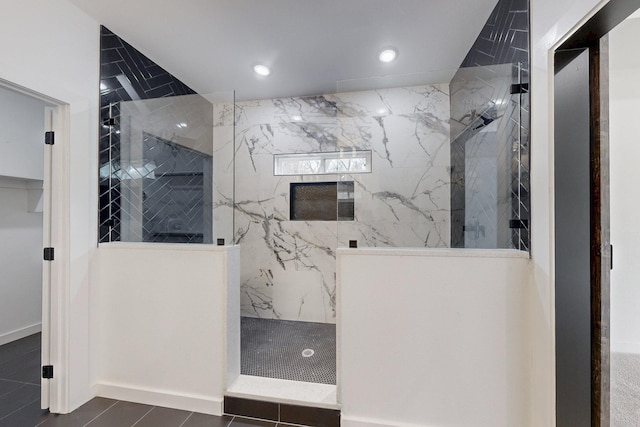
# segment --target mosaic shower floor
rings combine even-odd
[[[328,324],[243,317],[241,321],[241,374],[246,375],[297,381],[326,384],[336,384],[336,328],[334,324]]]

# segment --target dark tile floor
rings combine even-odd
[[[334,324],[242,317],[241,322],[241,374],[248,375],[314,383],[331,384],[336,384],[336,328]]]
[[[56,415],[40,409],[40,334],[36,334],[0,347],[0,427],[33,427],[37,426],[56,427],[194,427],[283,427],[287,424],[230,416],[215,416],[102,398],[95,398],[68,415]]]

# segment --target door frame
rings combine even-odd
[[[44,134],[42,138],[44,153],[43,196],[43,247],[55,247],[55,261],[42,263],[42,365],[54,365],[56,369],[54,378],[49,380],[41,379],[41,408],[56,413],[63,412],[68,405],[68,347],[67,336],[69,312],[68,296],[69,292],[69,232],[70,228],[69,213],[69,132],[70,106],[60,100],[0,78],[0,86],[49,104],[43,117],[45,121],[45,131],[55,131],[55,142],[53,146],[44,144]]]
[[[552,54],[589,50],[589,73],[590,127],[589,131],[590,171],[589,195],[590,199],[590,269],[589,274],[590,278],[591,368],[591,426],[596,427],[610,426],[610,282],[611,250],[609,236],[609,148],[608,39],[607,34],[615,27],[640,8],[640,0],[610,0],[554,49]],[[566,64],[556,60],[554,72]],[[554,231],[554,242],[557,235]]]

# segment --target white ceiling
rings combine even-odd
[[[441,82],[448,82],[464,58],[498,0],[113,0],[107,1],[85,0],[69,0],[199,93],[215,93],[236,90],[237,99],[256,99],[319,94],[379,87]],[[395,46],[399,51],[399,57],[393,64],[383,64],[377,61],[377,53],[385,46]],[[270,76],[260,78],[251,69],[257,63],[268,65],[273,72]]]

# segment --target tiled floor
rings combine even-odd
[[[264,421],[231,416],[220,417],[184,411],[101,398],[95,398],[70,414],[64,415],[51,414],[40,409],[40,335],[36,334],[0,347],[0,427],[32,427],[36,426],[57,427],[195,427],[283,427],[289,424]]]
[[[336,384],[336,329],[335,324],[331,324],[242,317],[241,328],[241,373],[247,375],[313,383],[330,384]]]

